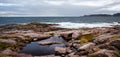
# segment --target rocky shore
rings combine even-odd
[[[107,27],[97,28],[89,28],[71,29],[60,28],[54,27],[58,25],[56,24],[52,24],[34,23],[31,23],[27,24],[15,24],[0,26],[0,57],[120,57],[120,26]],[[35,41],[40,45],[44,45],[61,44],[65,44],[65,47],[56,47],[54,48],[55,52],[55,54],[39,56],[34,56],[31,54],[20,53],[20,50],[28,43],[33,42],[31,41]],[[54,39],[59,39],[59,41]],[[48,40],[51,39],[53,40]],[[53,38],[51,37],[55,37]],[[40,52],[42,52],[41,50]],[[45,41],[46,40],[48,41]]]

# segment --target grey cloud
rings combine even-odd
[[[3,16],[33,16],[31,15],[36,16],[77,16],[89,14],[100,13],[111,13],[120,12],[119,8],[118,10],[115,10],[119,5],[120,3],[120,1],[116,0],[11,0],[13,1],[9,0],[0,0],[0,3],[3,5],[0,5],[1,6],[0,9],[0,15]],[[113,9],[111,8],[116,8],[112,10],[109,9]],[[108,8],[109,10],[107,10]]]

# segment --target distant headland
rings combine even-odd
[[[84,15],[84,17],[96,16],[120,16],[120,13],[116,13],[114,14],[110,15],[112,14],[94,14],[88,15]]]

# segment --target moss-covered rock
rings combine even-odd
[[[89,42],[93,40],[94,34],[86,34],[79,37],[81,43],[84,43]]]
[[[120,39],[120,36],[114,36],[110,38],[112,39],[110,40]]]
[[[10,35],[11,36],[6,35],[7,36],[0,36],[1,39],[5,39],[14,38],[20,38],[16,36],[12,36]]]
[[[53,32],[48,33],[52,36],[54,36],[56,34]]]
[[[14,47],[14,44],[4,43],[6,42],[0,42],[0,50],[3,50],[9,47]]]
[[[10,37],[7,36],[0,36],[1,39],[6,39]]]

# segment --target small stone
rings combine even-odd
[[[79,55],[75,55],[74,51],[73,53],[68,54],[69,57],[81,57]]]
[[[68,48],[66,48],[67,53],[71,53],[72,51],[69,46]]]
[[[66,48],[59,47],[55,47],[55,50],[57,54],[65,54],[66,52]]]
[[[82,55],[86,55],[90,52],[86,51],[81,51],[76,53],[81,56]]]

